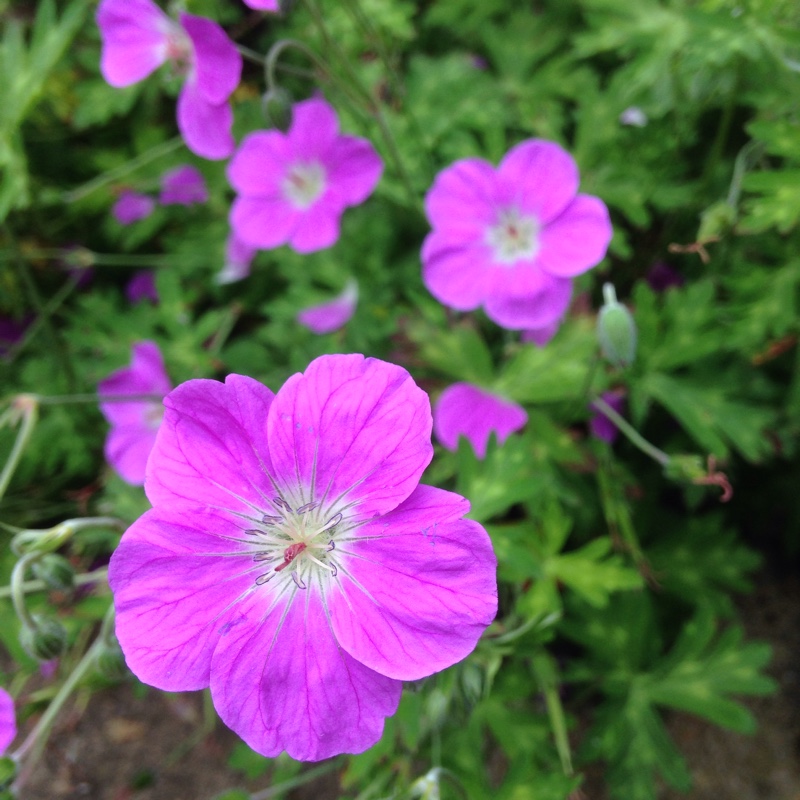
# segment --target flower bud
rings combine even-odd
[[[54,619],[34,614],[33,619],[34,627],[24,626],[20,633],[20,642],[28,654],[40,661],[48,661],[58,657],[66,650],[67,636],[66,631],[61,623]]]
[[[603,285],[604,304],[599,313],[597,324],[597,332],[602,354],[611,364],[617,367],[627,367],[633,362],[636,353],[637,335],[636,327],[632,316],[628,309],[617,301],[613,284],[607,283]]]
[[[96,671],[105,678],[114,681],[120,680],[127,675],[127,667],[124,656],[118,641],[114,638],[112,642],[106,643],[99,649],[96,658]]]
[[[280,131],[285,132],[289,129],[292,119],[292,96],[288,91],[278,86],[266,92],[262,98],[262,112],[268,124]]]
[[[62,556],[52,553],[48,553],[33,563],[32,568],[34,574],[50,588],[55,590],[66,591],[70,590],[74,584],[74,570],[70,563]]]

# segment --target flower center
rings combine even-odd
[[[264,515],[258,528],[245,531],[247,535],[254,537],[253,561],[269,564],[269,569],[255,578],[255,585],[260,586],[276,578],[292,579],[298,588],[305,589],[309,582],[321,582],[336,576],[338,572],[335,555],[335,537],[339,532],[343,517],[342,513],[332,513],[330,509],[323,509],[319,503],[308,503],[294,509],[282,498],[275,498],[272,503],[276,512]]]
[[[539,236],[540,227],[538,221],[534,217],[522,215],[516,208],[508,208],[499,212],[496,224],[488,229],[486,233],[486,242],[493,250],[495,260],[505,265],[510,265],[521,259],[531,259],[536,255],[539,249]]]
[[[163,419],[164,413],[164,409],[163,404],[154,404],[148,404],[148,406],[144,413],[144,420],[147,427],[153,430],[158,429]]]
[[[297,209],[304,210],[308,208],[318,199],[325,189],[326,183],[326,172],[323,166],[319,162],[295,163],[289,168],[283,183],[283,195]]]

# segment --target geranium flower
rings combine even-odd
[[[216,22],[181,12],[178,23],[171,19],[151,0],[101,0],[96,17],[102,40],[101,73],[109,84],[116,87],[128,86],[141,80],[167,61],[175,62],[186,72],[186,80],[179,94],[177,105],[177,121],[180,132],[190,150],[203,157],[211,159],[227,158],[233,151],[235,143],[231,135],[233,115],[227,101],[240,82],[242,59],[235,46]]]
[[[589,422],[589,428],[592,436],[613,445],[619,434],[619,431],[615,424],[598,408],[590,403],[590,408],[593,412]],[[614,411],[621,414],[624,407],[624,396],[618,392],[613,391],[602,393],[601,399],[607,403]]]
[[[382,173],[382,161],[370,143],[364,139],[339,134],[338,118],[333,108],[322,99],[313,98],[294,105],[291,125],[287,134],[277,130],[258,131],[245,137],[228,166],[228,179],[238,195],[233,204],[230,217],[231,225],[241,239],[255,247],[271,249],[287,243],[297,252],[306,253],[329,247],[338,240],[340,218],[346,207],[360,204],[372,193]]]
[[[181,165],[165,173],[161,179],[161,190],[159,201],[162,205],[177,204],[187,206],[204,203],[208,201],[208,192],[203,174],[193,165]]]
[[[278,0],[242,0],[249,7],[257,10],[261,10],[273,12],[280,12],[280,6]]]
[[[433,228],[422,247],[423,279],[430,292],[443,304],[464,312],[481,307],[497,325],[512,329],[540,328],[560,317],[566,311],[571,295],[571,278],[588,270],[603,258],[613,232],[604,202],[592,196],[577,194],[579,179],[578,168],[570,155],[555,143],[535,139],[522,142],[506,155],[497,169],[479,158],[461,160],[440,172],[425,201],[427,215]]]
[[[17,731],[14,704],[13,698],[9,695],[7,691],[0,687],[0,754],[6,753],[5,752],[16,736]]]
[[[223,267],[217,275],[215,280],[219,284],[227,284],[242,280],[250,275],[251,263],[257,250],[240,239],[235,232],[231,232],[226,240],[225,251],[225,259]]]
[[[119,195],[112,208],[112,214],[117,221],[123,225],[128,225],[145,218],[151,214],[155,207],[155,200],[148,195],[130,190],[125,190]]]
[[[127,299],[132,305],[136,304],[145,298],[154,304],[159,303],[159,297],[155,283],[154,272],[147,270],[143,270],[135,273],[126,286],[125,291]]]
[[[433,430],[440,443],[449,450],[457,450],[459,436],[465,437],[479,458],[486,458],[486,447],[489,443],[489,436],[493,433],[497,435],[497,443],[502,444],[510,435],[524,426],[529,419],[525,409],[505,398],[468,383],[454,383],[443,391],[433,410]]]
[[[340,294],[332,300],[303,309],[297,315],[297,321],[316,334],[326,334],[337,330],[346,324],[353,315],[356,309],[358,300],[358,284],[351,279]]]
[[[145,341],[132,346],[131,365],[116,371],[99,383],[98,390],[101,400],[99,408],[110,424],[111,428],[105,442],[105,457],[108,462],[127,483],[141,486],[145,477],[145,467],[163,416],[163,408],[161,402],[154,400],[110,401],[102,402],[103,395],[145,395],[149,394],[163,396],[172,388],[159,350],[155,342]]]
[[[116,632],[130,668],[142,681],[170,692],[208,687],[219,716],[257,752],[272,757],[284,750],[294,759],[313,760],[365,750],[380,738],[385,717],[397,710],[403,680],[415,680],[446,668],[469,654],[496,612],[496,562],[487,533],[476,523],[462,518],[470,504],[458,495],[418,483],[432,456],[430,404],[403,368],[359,355],[330,355],[315,359],[303,374],[292,375],[276,394],[251,378],[230,374],[224,384],[211,380],[188,380],[165,398],[166,415],[149,462],[145,491],[153,507],[129,528],[112,557],[109,574],[116,610]]]

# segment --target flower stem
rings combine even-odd
[[[635,446],[662,466],[666,467],[670,460],[670,456],[647,441],[616,411],[599,396],[591,401],[591,406],[598,410],[612,422]]]
[[[24,628],[35,629],[36,624],[26,606],[25,601],[25,593],[22,589],[22,585],[24,581],[25,572],[31,564],[40,558],[41,553],[28,553],[18,560],[14,566],[10,579],[10,593],[15,612],[22,624]]]
[[[558,693],[557,686],[558,682],[556,666],[551,656],[543,650],[533,656],[531,663],[534,676],[544,696],[552,731],[563,772],[567,776],[573,776],[573,767],[564,711]]]
[[[339,768],[338,760],[308,770],[297,776],[263,790],[250,795],[250,800],[269,800],[291,790],[308,783],[322,776]]]
[[[41,405],[57,405],[108,402],[129,402],[150,401],[161,402],[164,396],[160,394],[145,393],[137,394],[108,394],[86,393],[84,394],[78,394],[55,396],[34,395],[37,401]]]
[[[22,422],[13,447],[0,476],[0,500],[5,493],[17,467],[22,454],[30,439],[38,417],[38,406],[36,400],[30,395],[22,395],[15,399],[15,409],[20,411],[22,415]]]
[[[95,583],[107,579],[108,569],[104,567],[97,570],[87,573],[76,575],[74,579],[74,585],[79,586]],[[48,590],[48,586],[44,581],[36,579],[36,580],[22,581],[19,583],[18,592],[25,594]],[[0,587],[0,599],[12,597],[12,585]]]
[[[69,519],[48,529],[28,529],[20,531],[13,537],[10,547],[15,554],[52,552],[65,544],[77,533],[84,530],[95,528],[111,528],[123,532],[129,526],[125,522],[113,517],[85,517]]]

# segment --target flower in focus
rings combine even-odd
[[[128,300],[133,306],[145,298],[155,304],[159,303],[159,298],[155,283],[154,272],[147,270],[136,272],[126,286],[125,291]]]
[[[470,504],[458,495],[418,483],[432,456],[430,404],[403,368],[359,355],[330,355],[313,360],[304,373],[292,375],[276,394],[251,378],[231,374],[225,381],[189,380],[165,397],[165,417],[149,462],[145,491],[153,507],[129,528],[111,559],[109,574],[116,610],[116,632],[128,665],[142,681],[170,692],[208,687],[219,716],[257,752],[272,757],[285,750],[293,759],[312,760],[365,750],[380,738],[385,717],[396,712],[403,680],[415,680],[444,669],[468,655],[497,611],[496,561],[489,538],[481,525],[463,518]]]
[[[6,690],[0,687],[0,754],[4,753],[16,736],[17,731],[14,704],[13,699]]]
[[[252,261],[257,250],[238,238],[235,232],[231,232],[226,240],[224,265],[216,277],[216,283],[221,284],[233,283],[249,276]]]
[[[145,194],[129,190],[125,190],[119,195],[112,208],[112,214],[117,221],[122,225],[128,225],[145,218],[151,214],[155,207],[155,200],[149,196]]]
[[[589,405],[593,413],[589,423],[590,431],[593,436],[610,444],[613,444],[617,437],[619,432],[615,424],[598,408],[591,404]],[[606,403],[615,411],[621,414],[624,407],[624,396],[618,392],[613,391],[601,394],[601,399]]]
[[[557,332],[561,325],[563,320],[562,318],[558,318],[543,326],[536,328],[531,328],[523,331],[520,338],[524,342],[530,342],[540,348],[543,347],[550,342]]]
[[[203,174],[195,167],[190,165],[182,165],[165,173],[161,179],[161,190],[159,201],[162,205],[168,205],[175,204],[187,206],[208,202],[208,192]]]
[[[321,98],[313,98],[294,105],[291,125],[287,133],[276,130],[258,131],[246,136],[228,166],[228,179],[238,195],[232,206],[230,221],[238,236],[253,247],[271,249],[287,243],[297,252],[306,253],[329,247],[339,239],[340,218],[346,207],[363,203],[374,189],[382,173],[382,161],[370,143],[365,139],[339,134],[339,124],[335,110]]]
[[[114,87],[124,87],[140,81],[167,61],[177,63],[187,75],[177,101],[177,121],[180,132],[190,150],[204,158],[219,159],[228,157],[233,151],[235,144],[231,134],[233,115],[227,100],[239,84],[242,66],[241,56],[220,25],[208,19],[181,12],[178,23],[170,18],[151,0],[101,0],[96,17],[102,40],[101,71],[105,80]]]
[[[170,391],[171,383],[165,369],[162,356],[156,344],[145,340],[132,346],[131,366],[118,370],[99,383],[100,410],[111,425],[104,449],[106,459],[125,481],[134,485],[144,484],[146,462],[154,444],[163,415],[163,404],[155,399],[140,399],[128,401],[103,401],[104,395],[156,395],[162,397]]]
[[[439,173],[425,200],[426,212],[433,229],[422,247],[423,279],[430,292],[443,304],[464,312],[481,307],[496,324],[512,329],[542,328],[563,315],[569,303],[573,278],[594,266],[603,258],[613,233],[606,205],[596,197],[578,194],[579,174],[573,158],[556,143],[534,139],[519,143],[506,155],[497,169],[476,157],[459,161]]]
[[[337,330],[346,324],[354,314],[358,300],[358,287],[356,281],[350,280],[340,295],[330,301],[303,309],[297,315],[297,321],[316,334],[326,334]]]
[[[504,398],[468,383],[461,382],[449,386],[441,395],[433,410],[433,427],[437,439],[446,448],[453,451],[457,450],[459,437],[463,436],[469,441],[479,459],[485,458],[490,434],[496,433],[498,444],[503,443],[511,433],[518,431],[527,423],[528,415],[522,407]]]

